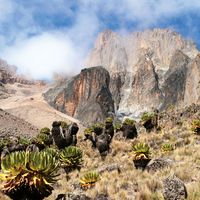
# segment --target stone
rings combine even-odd
[[[80,74],[63,83],[62,87],[60,86],[56,88],[50,89],[48,92],[44,94],[45,99],[54,107],[60,111],[65,113],[80,120],[86,124],[91,124],[96,121],[103,122],[107,116],[108,118],[110,112],[114,114],[114,103],[109,88],[110,76],[107,70],[102,67],[93,67],[91,68],[83,69]]]
[[[159,158],[151,160],[149,164],[146,166],[146,170],[151,173],[154,173],[158,171],[168,167],[172,165],[173,161],[169,159],[162,158]]]
[[[168,94],[165,98],[170,99],[170,102],[176,102],[188,98],[187,102],[197,102],[200,92],[198,92],[199,68],[199,64],[194,62],[193,67],[186,73],[185,68],[190,68],[188,66],[189,62],[197,56],[198,52],[196,45],[192,42],[183,38],[181,35],[169,29],[154,29],[141,32],[135,32],[124,36],[116,33],[110,30],[107,30],[99,34],[93,48],[90,53],[86,61],[86,66],[92,67],[100,65],[104,67],[109,71],[111,79],[110,88],[118,115],[136,116],[145,111],[151,111],[151,107],[161,108],[163,103],[168,104],[165,100],[164,93]],[[167,88],[167,83],[166,79],[170,80],[175,79],[175,83],[169,82],[174,88]],[[194,96],[191,97],[189,88],[192,88]],[[186,87],[187,92],[184,91],[186,82],[187,82]],[[181,89],[181,91],[176,91],[176,88]],[[165,76],[167,72],[169,76]],[[180,84],[176,83],[180,80]],[[172,98],[170,98],[170,94],[172,94]],[[165,82],[165,86],[163,87],[164,82]]]
[[[110,172],[115,170],[119,172],[120,174],[121,170],[121,166],[120,168],[119,164],[115,163],[110,165],[105,165],[98,168],[98,172],[101,173],[103,173],[107,171]]]
[[[177,177],[175,175],[171,177],[169,177],[163,180],[163,196],[165,200],[182,200],[186,199],[188,195],[187,196],[187,192],[186,187],[182,180],[181,180]]]

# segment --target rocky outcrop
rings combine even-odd
[[[198,51],[194,43],[181,37],[181,35],[169,29],[154,29],[141,32],[137,32],[126,35],[120,35],[109,30],[107,30],[99,34],[93,49],[87,59],[86,65],[90,67],[100,65],[104,67],[109,71],[111,78],[110,88],[115,104],[116,111],[119,116],[129,115],[130,116],[137,116],[144,111],[150,111],[152,107],[160,109],[165,109],[168,105],[173,104],[180,106],[189,105],[198,101],[199,101],[199,74]],[[190,96],[190,91],[192,91],[194,95]]]
[[[27,79],[27,78],[21,75],[17,75],[17,68],[14,66],[9,65],[6,61],[0,59],[0,83],[6,84],[8,83],[12,84],[15,83],[28,84],[32,84],[36,83],[35,81]]]
[[[25,121],[24,120],[12,115],[9,113],[1,109],[0,110],[0,137],[6,137],[6,138],[10,136],[23,136],[30,137],[35,136],[37,135],[39,131],[36,127]]]
[[[153,173],[168,167],[172,165],[173,161],[169,159],[162,158],[159,158],[151,160],[149,164],[147,165],[146,169],[148,172]]]
[[[179,104],[179,105],[184,102],[184,98],[186,87],[186,81],[187,75],[188,63],[190,62],[190,58],[184,54],[179,50],[177,50],[172,57],[169,67],[169,69],[165,75],[164,82],[162,89],[162,90],[164,94],[164,99],[163,108],[165,108],[169,106],[170,105],[175,105]]]
[[[135,67],[135,74],[131,74],[131,73],[126,75],[126,82],[122,88],[121,90],[123,91],[122,95],[124,95],[124,96],[119,105],[119,107],[118,111],[123,114],[128,115],[132,114],[132,115],[136,116],[152,107],[159,107],[161,103],[162,105],[163,98],[162,93],[159,87],[158,78],[158,77],[155,71],[155,67],[153,64],[152,60],[146,55],[147,56],[142,56],[138,62]]]
[[[163,192],[163,196],[165,200],[183,200],[187,198],[187,191],[185,186],[183,182],[184,181],[181,181],[178,177],[174,176],[172,177],[170,177],[166,178],[163,182],[163,186],[164,190]]]
[[[200,54],[198,54],[195,59],[193,59],[191,63],[188,66],[186,82],[185,90],[184,101],[184,105],[191,105],[193,103],[200,103]]]
[[[145,111],[153,111],[155,108],[161,111],[173,105],[179,108],[200,102],[200,55],[194,43],[181,37],[181,35],[169,29],[154,29],[122,36],[109,30],[100,33],[96,41],[94,48],[89,55],[86,62],[88,67],[99,66],[103,66],[108,72],[102,74],[103,67],[99,76],[95,75],[95,70],[89,70],[89,68],[73,79],[67,79],[61,82],[59,86],[50,90],[46,96],[51,105],[55,107],[59,110],[79,119],[82,121],[100,121],[108,114],[104,114],[115,110],[116,115],[122,118],[126,116],[137,118]],[[109,75],[110,85],[106,80]],[[88,120],[84,120],[85,116],[87,116]]]
[[[67,81],[65,84],[58,87],[50,90],[44,95],[46,99],[52,106],[61,111],[80,120],[85,123],[90,123],[98,121],[103,121],[108,115],[109,117],[109,112],[114,112],[114,103],[109,89],[110,77],[108,71],[101,67],[94,67],[87,69],[83,69],[80,74]]]

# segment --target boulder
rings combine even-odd
[[[163,196],[165,200],[182,200],[186,199],[188,195],[187,194],[186,186],[185,186],[184,182],[174,175],[175,176],[169,177],[167,177],[167,178],[163,180]]]

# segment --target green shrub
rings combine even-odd
[[[49,135],[50,133],[50,129],[47,127],[45,127],[40,130],[40,134],[45,134]]]
[[[128,118],[126,118],[123,122],[124,125],[131,125],[131,126],[135,125],[136,121],[132,119]]]
[[[137,144],[132,146],[132,150],[134,154],[134,160],[147,159],[151,158],[150,157],[150,153],[151,155],[150,150],[150,148],[148,144],[144,143],[139,143]]]
[[[62,121],[60,121],[61,125],[61,128],[65,129],[63,128],[68,128],[70,126],[66,123],[68,122]]]
[[[52,184],[56,182],[55,177],[59,175],[57,174],[58,168],[58,163],[56,158],[46,152],[27,152],[22,151],[18,152],[14,152],[9,154],[4,158],[2,159],[1,164],[2,171],[0,174],[0,179],[4,181],[5,183],[2,191],[8,195],[13,199],[38,199],[40,200],[50,195],[53,189]]]
[[[150,120],[154,119],[155,115],[154,113],[146,112],[144,112],[141,117],[141,121],[144,122],[148,122],[146,121]]]
[[[161,151],[168,152],[174,150],[174,148],[172,144],[170,143],[167,143],[163,144],[161,148],[163,150]]]
[[[195,133],[196,134],[200,134],[200,119],[194,119],[192,122],[191,127],[191,131]]]
[[[60,152],[59,159],[62,167],[69,168],[73,169],[74,168],[80,167],[83,161],[82,159],[83,155],[83,154],[82,150],[77,147],[73,146],[70,146],[65,148]]]
[[[80,183],[81,187],[86,188],[94,186],[96,182],[100,180],[100,176],[98,172],[94,171],[90,172],[88,172],[83,176],[80,178]]]

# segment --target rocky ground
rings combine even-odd
[[[3,99],[0,100],[0,108],[13,115],[30,123],[39,129],[46,126],[51,128],[51,125],[53,121],[58,120],[63,120],[68,122],[72,121],[80,123],[79,122],[79,121],[60,112],[50,107],[43,98],[43,93],[47,90],[48,86],[44,85],[29,85],[16,83],[14,84],[6,84],[5,87],[8,90],[10,90],[15,91],[8,96],[10,97]]]
[[[120,139],[116,136],[114,139],[111,146],[111,150],[105,160],[102,160],[97,151],[92,149],[90,141],[82,141],[83,136],[79,133],[78,147],[82,149],[84,153],[84,163],[80,172],[76,171],[70,173],[70,179],[66,180],[66,175],[62,173],[54,191],[52,195],[47,199],[52,200],[56,198],[58,194],[73,194],[74,196],[79,195],[84,197],[76,199],[85,199],[84,194],[92,199],[98,199],[97,196],[103,193],[106,197],[103,199],[120,200],[160,200],[177,199],[185,199],[186,195],[188,200],[196,200],[200,199],[199,188],[200,184],[199,180],[200,176],[199,167],[199,151],[200,149],[199,136],[191,132],[191,120],[200,116],[200,106],[193,105],[184,110],[175,111],[172,107],[166,112],[162,113],[160,121],[161,130],[148,133],[138,124],[139,135],[138,138],[131,140]],[[149,144],[151,148],[151,161],[148,166],[144,171],[136,169],[133,164],[133,158],[131,152],[132,145],[138,142],[144,142]],[[89,170],[95,170],[100,172],[101,176],[101,180],[92,188],[86,191],[80,189],[78,185],[80,176]],[[173,147],[173,150],[165,152],[161,150],[162,144],[170,143]]]

